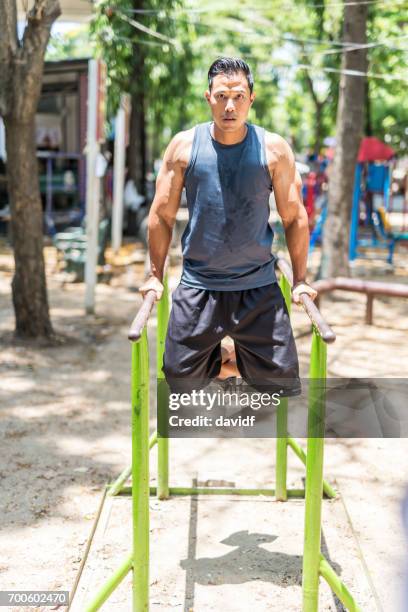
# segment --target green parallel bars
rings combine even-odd
[[[132,344],[132,370],[131,391],[132,413],[132,512],[133,534],[133,612],[147,612],[149,607],[149,467],[149,359],[146,327],[144,328],[140,340]]]
[[[157,408],[158,420],[160,411],[163,420],[163,411],[167,416],[168,406],[168,397],[164,374],[162,370],[165,345],[169,314],[169,303],[167,275],[165,275],[163,281],[164,289],[162,297],[157,306],[157,343],[156,347],[157,365]],[[157,497],[162,500],[169,498],[169,438],[158,436],[157,442],[158,446],[158,476]]]
[[[309,374],[310,378],[309,397],[308,432],[306,470],[305,517],[303,568],[302,586],[303,590],[303,612],[314,612],[318,611],[319,572],[321,548],[321,518],[323,483],[324,426],[325,412],[325,399],[321,392],[321,385],[326,376],[326,345],[315,329],[313,328],[310,368]]]
[[[132,553],[103,586],[91,602],[85,609],[86,612],[96,612],[133,567],[132,612],[147,612],[149,608],[149,497],[150,493],[149,484],[149,451],[156,441],[156,433],[149,439],[149,359],[146,327],[144,328],[140,339],[132,344],[131,399],[132,415],[131,419],[132,431],[132,521],[133,535],[132,542],[133,548]],[[126,468],[114,484],[119,493],[124,488],[122,483],[126,481],[130,468]]]
[[[347,588],[334,571],[321,553],[321,525],[323,481],[324,439],[325,431],[325,384],[327,373],[327,350],[326,345],[314,326],[313,328],[310,368],[309,374],[310,378],[309,395],[308,432],[306,463],[305,520],[303,566],[302,588],[303,592],[303,603],[302,612],[317,612],[319,605],[319,578],[321,574],[349,612],[361,612],[360,608]]]
[[[288,445],[287,430],[287,421],[288,399],[282,397],[277,410],[277,430],[276,453],[276,463],[275,472],[276,470],[275,496],[277,501],[286,501],[288,497],[287,490],[287,449]],[[279,283],[289,314],[291,310],[291,286],[286,278],[282,273]]]
[[[336,493],[323,479],[325,397],[322,392],[326,378],[326,344],[313,326],[310,374],[307,455],[295,441],[287,435],[287,398],[282,401],[277,413],[276,489],[251,489],[184,487],[169,488],[168,477],[168,438],[153,433],[149,441],[149,359],[146,327],[140,339],[132,344],[132,494],[133,552],[99,591],[85,612],[96,612],[133,567],[133,599],[132,612],[147,612],[149,608],[149,494],[156,494],[161,499],[167,498],[170,494],[179,495],[204,494],[275,495],[276,499],[284,501],[289,497],[302,497],[303,490],[287,490],[286,476],[287,470],[287,446],[291,447],[306,466],[305,517],[305,530],[302,585],[303,593],[303,603],[302,612],[318,612],[319,576],[324,577],[332,589],[350,612],[361,612],[349,591],[321,553],[321,517],[323,488],[329,497],[335,497]],[[165,389],[162,369],[164,346],[169,312],[167,280],[165,278],[163,298],[158,304],[157,345],[157,368],[158,388]],[[158,487],[149,487],[149,450],[157,441],[158,447]],[[123,493],[130,488],[123,485],[130,472],[127,467],[111,487],[117,493]],[[289,313],[291,302],[291,286],[282,274],[280,285]],[[158,395],[158,410],[168,410],[167,392]]]

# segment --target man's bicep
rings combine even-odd
[[[156,214],[170,225],[174,224],[179,206],[183,187],[184,173],[182,167],[177,158],[177,143],[174,138],[169,145],[164,155],[162,164],[156,182],[156,190],[151,209],[152,214]]]
[[[301,208],[303,208],[302,195],[302,182],[298,171],[296,167],[295,160],[293,153],[289,146],[286,142],[282,154],[276,165],[272,180],[274,191],[277,210],[284,224],[289,224],[297,217]]]

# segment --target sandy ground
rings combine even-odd
[[[142,266],[134,266],[97,289],[97,316],[83,315],[84,289],[83,284],[63,284],[53,272],[53,252],[48,253],[48,281],[52,317],[56,331],[66,339],[57,347],[18,346],[12,342],[13,316],[10,297],[12,262],[9,250],[0,249],[0,390],[2,417],[0,425],[2,494],[0,500],[1,532],[0,586],[2,590],[72,590],[106,482],[113,480],[130,461],[129,361],[130,348],[125,334],[141,300],[134,290],[142,279]],[[301,611],[301,563],[303,528],[303,501],[280,503],[264,498],[197,498],[172,499],[164,503],[151,500],[151,606],[153,610],[235,611]],[[323,550],[366,612],[403,610],[401,598],[406,546],[401,523],[401,503],[407,483],[408,447],[406,439],[331,439],[326,444],[325,475],[341,492],[341,498],[323,503]],[[374,327],[364,326],[364,297],[341,293],[323,299],[322,310],[337,333],[337,342],[328,349],[329,376],[406,376],[408,309],[404,300],[377,299],[374,306]],[[179,485],[216,480],[243,485],[274,486],[274,440],[172,440],[171,482]],[[124,497],[105,503],[102,521],[75,599],[92,592],[127,554],[130,540],[130,500]],[[307,373],[311,329],[303,312],[294,308],[293,321],[303,374]],[[102,609],[123,612],[131,609],[130,576]],[[389,276],[382,265],[364,265],[372,277],[407,282],[404,250],[397,258],[396,276]],[[305,472],[295,457],[290,456],[288,486],[301,487]],[[322,580],[320,594],[321,610],[343,610]],[[153,341],[156,321],[152,315],[148,334]],[[155,480],[155,450],[151,459],[153,483]],[[13,611],[30,609],[13,607]]]

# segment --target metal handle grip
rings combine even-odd
[[[306,293],[301,293],[299,297],[302,305],[305,311],[321,337],[326,343],[333,343],[337,337],[320,312],[310,296]],[[284,258],[278,258],[276,262],[277,266],[282,274],[285,276],[291,287],[293,286],[293,275],[291,266]]]
[[[156,299],[156,293],[154,290],[150,290],[145,294],[142,305],[136,315],[131,325],[130,329],[128,333],[128,337],[130,341],[135,342],[139,340],[142,334],[144,328],[147,323],[150,314]]]

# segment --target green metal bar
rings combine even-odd
[[[276,453],[276,501],[287,501],[287,418],[288,398],[282,398],[277,409],[277,430]]]
[[[132,387],[131,391],[132,405],[132,508],[133,530],[133,612],[146,612],[149,607],[149,362],[147,332],[145,326],[140,340],[132,344]]]
[[[157,435],[157,430],[155,430],[151,435],[149,439],[149,450],[150,450],[156,445],[158,440]]]
[[[294,452],[302,462],[306,466],[306,454],[302,447],[291,437],[288,437],[288,446],[290,446]],[[325,494],[330,498],[335,498],[337,495],[336,490],[325,480],[323,480],[323,489]]]
[[[133,553],[126,560],[103,586],[89,605],[85,608],[85,612],[95,612],[101,608],[101,607],[115,589],[121,582],[132,568],[133,560]]]
[[[206,487],[169,487],[169,495],[231,495],[254,496],[260,495],[267,496],[276,496],[276,489],[250,488],[240,488]],[[287,492],[288,497],[295,498],[304,498],[305,494],[305,489],[288,489]],[[131,495],[131,486],[124,486],[118,495]],[[157,491],[157,487],[151,485],[150,490],[150,495],[156,495]]]
[[[358,605],[350,592],[335,572],[322,554],[320,556],[320,573],[349,612],[362,612],[361,608]]]
[[[132,466],[127,466],[113,483],[107,485],[108,491],[108,496],[114,496],[118,494],[121,490],[124,484],[130,476],[132,471]],[[157,442],[157,431],[154,431],[151,435],[149,441],[149,451]]]
[[[157,411],[168,412],[168,397],[164,374],[162,370],[166,336],[169,316],[169,303],[167,275],[165,275],[163,281],[164,289],[162,297],[157,306]],[[169,437],[158,437],[158,480],[157,495],[160,500],[169,498]]]
[[[276,496],[276,489],[236,488],[212,488],[198,487],[194,488],[170,487],[170,493],[176,495],[188,495],[192,494],[205,495],[232,495],[255,496],[259,495],[268,496]],[[288,497],[304,497],[305,493],[303,489],[295,489],[287,491]]]
[[[108,495],[113,496],[117,495],[122,489],[125,482],[127,481],[131,474],[132,470],[132,466],[127,466],[112,484],[108,485]]]
[[[291,312],[291,286],[289,282],[286,277],[282,274],[279,281],[280,288],[282,292],[286,305],[289,315]]]
[[[326,345],[314,328],[313,330],[310,369],[310,376],[307,453],[306,466],[305,519],[305,525],[302,586],[303,590],[303,612],[317,612],[318,608],[321,534],[321,516],[323,485],[324,424],[325,410],[325,403],[320,384],[313,385],[314,379],[326,379]]]
[[[287,414],[288,402],[287,398],[282,398],[277,410],[277,429],[276,452],[275,474],[276,484],[276,500],[281,501],[287,501],[287,448],[288,444],[287,439]],[[291,311],[291,287],[289,282],[282,273],[279,283],[289,315]]]

